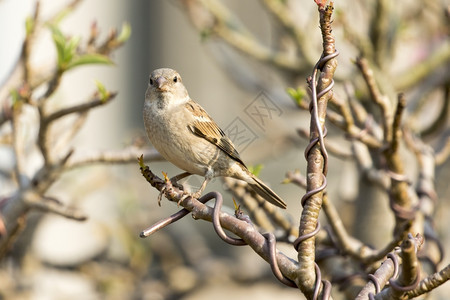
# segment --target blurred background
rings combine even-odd
[[[233,13],[237,24],[244,26],[264,47],[282,49],[291,61],[303,65],[295,70],[254,59],[226,41],[198,28],[211,21],[189,1],[139,1],[83,0],[61,21],[60,28],[66,35],[87,37],[95,21],[102,37],[107,35],[109,30],[129,23],[132,30],[131,38],[111,56],[115,66],[85,66],[66,73],[54,101],[65,104],[80,102],[95,90],[95,80],[101,81],[107,89],[119,92],[113,102],[92,111],[73,144],[77,151],[119,150],[139,140],[149,147],[142,121],[142,108],[149,75],[152,70],[163,67],[175,68],[181,75],[191,97],[203,106],[222,128],[245,127],[249,132],[244,142],[234,141],[243,159],[248,165],[264,164],[259,177],[269,184],[288,204],[288,214],[296,225],[301,213],[300,200],[304,191],[293,185],[281,184],[287,171],[299,170],[304,173],[306,163],[303,154],[307,142],[298,135],[296,129],[309,127],[309,112],[299,109],[286,91],[288,87],[306,87],[305,80],[322,51],[317,9],[313,1],[288,1],[291,12],[299,26],[303,27],[307,46],[299,63],[295,58],[300,51],[289,53],[291,41],[283,37],[283,30],[261,1],[219,1]],[[139,238],[139,231],[179,209],[164,199],[160,208],[157,204],[157,192],[141,177],[137,163],[121,165],[92,165],[65,172],[47,193],[66,203],[81,209],[88,217],[88,221],[78,222],[50,214],[30,212],[26,229],[8,256],[0,264],[0,294],[5,299],[209,299],[297,299],[301,296],[298,290],[285,288],[273,276],[268,265],[247,247],[233,247],[222,242],[215,234],[211,224],[187,217],[146,239]],[[441,6],[427,4],[416,28],[403,28],[404,40],[395,49],[388,69],[397,74],[424,58],[447,37],[441,27]],[[5,82],[19,57],[25,33],[25,19],[34,13],[36,0],[0,0],[0,83]],[[334,195],[347,226],[351,226],[356,217],[351,204],[359,194],[357,167],[353,161],[332,157],[329,166],[328,192]],[[343,19],[338,18],[334,32],[340,52],[337,76],[340,81],[359,81],[353,61],[359,53],[356,48],[339,40],[349,40],[349,33],[342,29]],[[53,64],[57,54],[49,31],[44,30],[35,41],[32,62],[36,69],[44,70]],[[347,19],[358,25],[350,26],[359,33],[369,30],[364,20],[374,1],[356,4],[351,1],[338,1],[337,14],[345,12]],[[443,204],[434,219],[446,250],[449,249],[449,206]],[[261,99],[272,106],[274,113],[264,124],[253,118],[248,109]],[[442,202],[449,196],[448,163],[438,169],[437,191]],[[40,5],[40,18],[44,19],[64,7],[69,1],[42,1]],[[337,128],[330,128],[330,139],[344,152],[350,152],[350,146]],[[163,171],[173,176],[179,173],[178,169],[165,162],[151,162],[150,167],[157,176]],[[3,172],[11,168],[13,157],[8,148],[0,145],[0,166]],[[380,239],[391,236],[393,217],[389,215],[379,223]],[[0,196],[5,196],[15,190],[9,179],[0,179]],[[227,195],[221,180],[217,179],[207,186],[207,191],[217,190]],[[409,87],[407,96],[418,103],[422,97],[421,90]],[[433,292],[433,299],[444,299],[449,290],[448,284]],[[293,246],[282,244],[278,247],[287,255],[296,258]],[[194,177],[186,181],[194,188],[200,186],[202,178]],[[433,37],[421,38],[426,30],[419,27],[427,22]],[[400,22],[397,8],[391,21],[393,26]],[[439,73],[448,86],[448,69]],[[410,4],[409,9],[419,14],[419,5]],[[334,89],[346,97],[342,83]],[[226,196],[225,205],[233,209],[231,197]],[[429,99],[441,98],[443,93],[433,93]],[[417,168],[412,164],[407,166],[413,175]],[[430,111],[434,114],[440,108],[437,104]],[[370,242],[380,248],[375,236]],[[450,261],[446,255],[442,265]],[[445,131],[448,136],[448,120]],[[389,207],[386,200],[382,206]]]

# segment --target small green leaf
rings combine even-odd
[[[15,106],[20,100],[20,96],[19,92],[15,89],[14,89],[10,91],[10,93],[12,100],[12,105]]]
[[[66,71],[70,69],[74,68],[78,66],[90,64],[103,64],[112,65],[113,63],[107,56],[99,54],[93,53],[91,54],[77,55],[77,49],[81,39],[79,36],[69,37],[71,38],[66,38],[59,28],[53,24],[48,24],[52,32],[52,37],[57,51],[58,59],[58,69],[61,71]],[[123,38],[126,39],[125,35]]]
[[[240,205],[238,205],[235,199],[234,200],[234,196],[232,199],[234,204],[235,211],[238,211],[240,209]]]
[[[80,42],[81,38],[76,36],[70,38],[66,38],[59,28],[52,24],[48,24],[52,32],[52,37],[55,44],[57,50],[58,60],[58,69],[66,71],[73,62],[73,60],[76,55],[77,48]]]
[[[104,102],[109,98],[110,94],[106,89],[104,85],[100,82],[99,81],[95,81],[97,88],[97,90],[100,96],[100,100]]]
[[[263,165],[261,164],[256,164],[258,165],[251,166],[248,168],[250,172],[256,176],[258,176],[262,169],[263,169]]]
[[[25,23],[26,35],[28,36],[33,32],[34,28],[34,19],[31,17],[27,17]]]
[[[210,38],[212,34],[212,30],[208,28],[205,29],[201,31],[200,32],[200,36],[201,42],[205,42],[206,41]]]
[[[363,99],[365,94],[364,93],[362,90],[358,89],[357,88],[354,92],[355,98],[361,100],[359,99]]]
[[[70,54],[72,56],[74,55],[78,46],[80,41],[80,37],[76,36],[73,37],[71,37],[68,41],[67,39],[65,47],[65,52],[66,54]]]
[[[289,87],[286,89],[286,91],[289,95],[290,97],[295,98],[296,92],[297,91],[293,88]]]
[[[59,29],[59,28],[53,25],[49,25],[51,29],[52,33],[52,37],[57,51],[58,61],[58,67],[61,69],[63,65],[64,60],[66,43],[66,39],[62,33]]]
[[[100,64],[113,65],[114,63],[106,56],[99,54],[86,54],[79,57],[77,57],[73,58],[71,62],[66,66],[66,70],[68,70],[81,65],[92,64]]]
[[[75,57],[77,48],[80,41],[80,37],[71,37],[70,39],[66,40],[66,43],[64,49],[62,60],[62,69],[67,70]]]
[[[131,34],[131,27],[129,23],[124,23],[122,26],[121,31],[118,37],[117,36],[117,41],[121,43],[122,43],[126,42],[129,38]]]
[[[290,87],[286,90],[290,97],[295,101],[297,105],[301,106],[303,100],[306,95],[306,91],[301,87],[300,87],[297,89],[295,89]]]
[[[142,153],[140,157],[138,157],[138,163],[140,167],[141,168],[143,168],[141,169],[145,168],[144,160],[143,155]]]
[[[58,25],[61,21],[73,11],[73,8],[69,6],[69,7],[66,8],[62,10],[51,20],[52,24]]]

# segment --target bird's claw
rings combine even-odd
[[[197,199],[201,197],[201,191],[196,191],[198,192],[192,193],[185,192],[178,202],[177,201],[178,205],[179,206],[182,201],[189,197]]]
[[[201,197],[202,192],[201,191],[197,191],[196,193],[191,194],[192,199],[193,198],[198,199]]]
[[[187,198],[191,196],[190,195],[189,193],[184,193],[186,194],[183,194],[181,198],[178,200],[177,205],[180,206],[181,202]]]
[[[161,188],[163,189],[161,189],[157,199],[158,201],[158,206],[161,207],[162,195],[164,194],[167,189],[167,187],[165,186],[163,187]]]

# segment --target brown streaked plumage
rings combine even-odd
[[[191,100],[186,104],[186,108],[193,113],[195,117],[199,118],[199,120],[195,121],[190,125],[188,125],[189,129],[195,134],[207,140],[213,144],[217,146],[233,159],[237,161],[246,167],[241,159],[239,154],[230,140],[223,131],[212,119],[200,105]]]

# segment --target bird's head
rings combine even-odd
[[[148,98],[156,100],[156,98],[163,101],[173,102],[169,104],[176,104],[176,102],[186,102],[189,98],[188,93],[182,82],[181,77],[177,71],[167,68],[161,68],[153,71],[150,76],[146,96]]]

